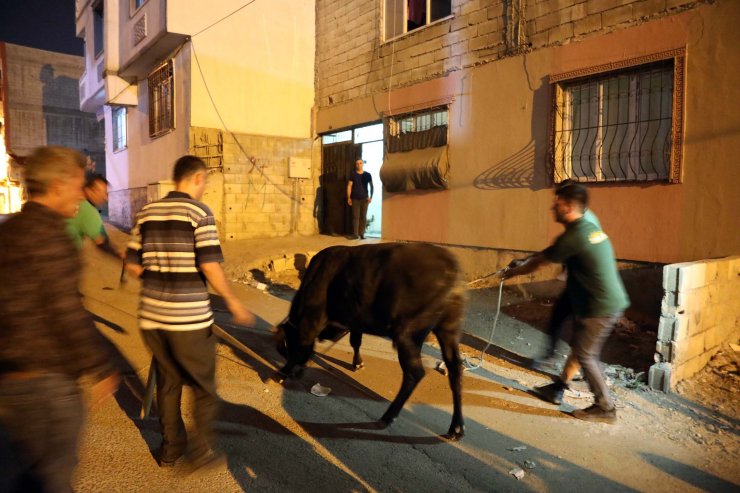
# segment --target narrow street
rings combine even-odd
[[[528,395],[525,389],[548,382],[546,375],[525,369],[510,357],[487,356],[483,369],[466,373],[463,398],[467,435],[460,443],[447,443],[437,438],[450,425],[451,397],[446,378],[434,369],[438,354],[432,343],[425,348],[426,376],[391,429],[377,430],[372,427],[398,389],[401,373],[391,342],[367,336],[363,341],[364,371],[350,371],[351,351],[346,338],[335,344],[319,344],[317,355],[300,381],[282,386],[266,381],[281,361],[273,346],[269,328],[286,316],[289,302],[242,284],[234,284],[239,296],[259,318],[255,328],[234,327],[228,323],[228,314],[216,303],[218,323],[249,349],[246,353],[222,342],[218,350],[217,382],[224,404],[217,425],[220,449],[228,455],[228,467],[197,477],[158,468],[152,453],[160,443],[156,418],[138,419],[150,357],[140,340],[135,317],[139,281],[131,280],[119,287],[120,265],[86,247],[83,289],[88,309],[96,316],[100,332],[115,345],[126,373],[119,393],[89,414],[75,486],[76,491],[175,492],[310,491],[737,491],[740,481],[737,419],[683,398],[613,386],[619,405],[619,422],[614,426],[579,422],[563,412],[588,405],[588,401],[571,395],[559,409]],[[310,388],[317,382],[332,389],[327,397],[312,396]],[[518,466],[526,472],[520,481],[509,472]]]

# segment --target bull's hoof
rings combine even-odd
[[[454,442],[461,440],[464,436],[465,432],[463,427],[451,427],[449,431],[445,434],[441,436],[443,439]]]
[[[288,377],[287,375],[281,372],[277,372],[271,376],[270,380],[278,384],[283,384]]]
[[[363,362],[358,363],[360,364],[354,364],[353,369],[353,371],[358,371],[364,368],[365,366]]]
[[[392,425],[395,419],[395,417],[390,417],[386,415],[382,416],[378,421],[379,429],[383,429],[387,428]]]

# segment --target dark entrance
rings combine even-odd
[[[352,234],[351,219],[351,210],[346,201],[346,188],[356,160],[362,158],[362,144],[354,144],[351,140],[347,142],[337,143],[322,146],[322,173],[320,178],[323,191],[322,198],[323,211],[320,229],[323,234],[342,235]]]

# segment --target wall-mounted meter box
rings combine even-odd
[[[289,157],[289,178],[311,179],[311,159],[309,158]]]

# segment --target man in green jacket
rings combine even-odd
[[[564,225],[565,230],[550,247],[522,262],[509,267],[503,274],[504,278],[530,273],[549,263],[561,263],[567,267],[568,274],[566,290],[574,315],[574,333],[570,355],[558,381],[536,389],[537,394],[549,402],[560,404],[565,390],[580,366],[583,374],[595,396],[595,404],[585,409],[576,411],[572,414],[578,419],[611,423],[616,422],[616,412],[599,365],[599,357],[604,344],[613,330],[615,324],[630,304],[618,271],[613,248],[607,235],[593,223],[583,217],[588,204],[587,188],[575,183],[569,186],[556,189],[552,208],[556,221]]]

